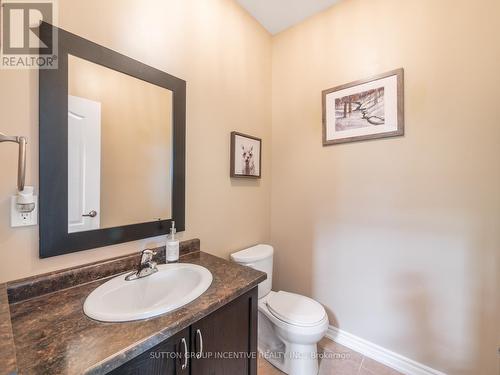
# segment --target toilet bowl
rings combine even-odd
[[[258,321],[258,349],[265,359],[283,372],[290,375],[316,375],[318,371],[317,344],[325,335],[329,325],[328,318],[322,305],[310,298],[300,295],[283,291],[271,292],[273,259],[273,248],[269,245],[258,245],[230,255],[233,261],[267,273],[267,280],[259,284]]]

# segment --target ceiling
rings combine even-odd
[[[236,0],[272,34],[276,34],[329,7],[340,0]]]

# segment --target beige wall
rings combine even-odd
[[[500,91],[500,35],[497,28],[500,3],[496,0],[473,2],[465,0],[346,0],[327,11],[275,37],[273,48],[272,243],[276,246],[275,289],[285,288],[312,296],[327,306],[332,323],[344,330],[418,361],[451,374],[498,374],[499,319],[500,177],[500,113],[497,109]],[[406,136],[402,138],[321,147],[321,90],[404,66],[406,75]]]
[[[308,294],[326,305],[333,325],[428,365],[453,374],[498,374],[498,309],[500,225],[499,113],[496,109],[500,84],[500,35],[495,27],[500,4],[495,0],[482,0],[479,4],[463,0],[344,0],[340,5],[272,38],[231,0],[181,0],[140,2],[129,0],[61,0],[60,22],[67,29],[188,81],[187,237],[200,236],[204,249],[223,256],[236,249],[271,238],[276,248],[275,287]],[[328,147],[321,146],[321,90],[403,66],[406,72],[406,137]],[[0,148],[0,261],[1,281],[138,250],[147,240],[43,260],[38,259],[37,228],[10,229],[8,225],[8,195],[15,191],[15,146],[3,144]],[[0,70],[0,95],[1,131],[30,136],[28,181],[37,185],[38,118],[36,73]],[[263,180],[229,180],[229,132],[234,129],[264,138]],[[271,141],[271,102],[273,124]],[[271,65],[273,90],[271,101]]]
[[[187,217],[185,238],[201,237],[203,249],[224,257],[232,250],[254,243],[269,240],[270,175],[271,67],[271,36],[232,0],[150,0],[146,1],[126,0],[59,0],[59,19],[61,27],[187,81]],[[9,196],[16,192],[16,145],[2,144],[0,148],[0,282],[139,250],[146,244],[157,243],[159,239],[146,240],[41,260],[38,256],[38,227],[15,229],[9,227]],[[0,108],[2,132],[29,136],[29,149],[27,182],[38,187],[38,81],[36,72],[0,70]],[[263,177],[260,181],[246,180],[232,181],[229,177],[229,142],[232,129],[262,137],[264,141]]]
[[[163,88],[80,58],[70,55],[68,59],[68,94],[101,103],[101,144],[100,205],[99,210],[100,228],[106,228],[171,218],[172,186],[171,182],[172,138],[173,127],[172,118],[172,91]]]

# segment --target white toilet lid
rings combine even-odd
[[[297,294],[280,291],[269,296],[267,303],[270,312],[281,320],[294,325],[305,326],[312,326],[316,325],[325,318],[326,313],[322,305],[310,298]]]
[[[231,255],[231,259],[236,262],[242,264],[246,264],[258,261],[263,260],[272,256],[274,251],[272,246],[263,244],[261,244],[237,252],[232,254]]]

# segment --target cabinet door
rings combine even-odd
[[[190,368],[189,367],[189,329],[185,329],[169,339],[161,343],[150,350],[142,354],[109,373],[115,375],[189,375]]]
[[[191,326],[191,340],[192,346],[191,375],[257,375],[257,304],[258,300],[257,287],[251,291],[217,310],[208,316]]]

